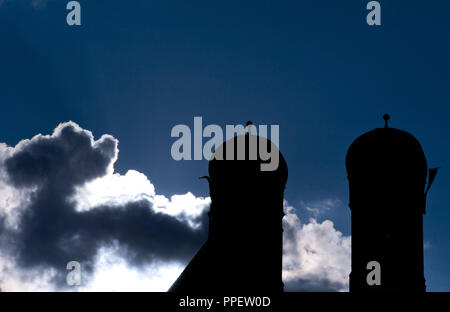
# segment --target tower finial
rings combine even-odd
[[[248,134],[251,134],[251,130],[250,126],[254,124],[253,123],[252,121],[248,121],[246,122],[246,126],[248,129]]]
[[[389,114],[385,114],[384,113],[383,118],[385,122],[385,128],[388,128],[388,120],[390,119],[390,115]]]

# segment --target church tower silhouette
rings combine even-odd
[[[438,169],[430,169],[428,185],[426,191],[427,162],[423,151],[418,141],[410,134],[404,131],[388,127],[389,115],[384,115],[385,127],[375,129],[359,137],[351,144],[346,157],[346,167],[349,185],[349,206],[351,210],[352,244],[352,270],[350,276],[350,292],[383,292],[406,291],[424,292],[426,288],[424,276],[423,247],[423,215],[425,211],[426,195]],[[379,281],[374,274],[378,274]]]
[[[229,140],[218,147],[209,163],[209,174],[207,178],[210,186],[211,205],[209,213],[209,232],[208,239],[168,291],[172,292],[235,292],[245,291],[283,292],[282,274],[282,239],[283,197],[287,176],[287,164],[276,146],[270,140],[251,134],[245,134]],[[279,157],[278,167],[272,171],[261,171],[261,165],[270,162],[259,157],[252,158],[249,150],[250,142],[256,142],[257,151],[262,143],[267,151],[275,151]],[[245,142],[245,159],[238,159],[238,148],[239,142]],[[227,149],[234,154],[234,160],[226,159]],[[223,155],[222,161],[217,155]]]

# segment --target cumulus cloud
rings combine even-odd
[[[75,205],[75,209],[80,212],[87,211],[96,207],[107,206],[113,208],[121,207],[131,202],[137,202],[142,201],[150,203],[154,211],[169,215],[180,221],[186,222],[193,228],[197,228],[201,225],[200,221],[205,209],[210,203],[210,198],[195,197],[191,192],[181,195],[174,195],[169,198],[155,193],[155,188],[146,175],[134,170],[130,170],[124,175],[116,173],[103,176],[92,181],[88,182],[81,186],[77,186],[71,200]]]
[[[105,134],[99,140],[94,140],[92,133],[71,122],[59,124],[52,135],[38,135],[28,140],[23,140],[14,147],[0,145],[0,172],[1,182],[5,187],[0,195],[1,238],[0,245],[2,252],[2,290],[15,289],[18,283],[36,285],[35,271],[40,273],[39,280],[45,279],[39,285],[45,284],[65,288],[66,263],[73,260],[81,262],[86,277],[94,278],[97,272],[96,264],[104,251],[118,248],[123,259],[131,266],[140,269],[162,261],[166,263],[177,262],[186,263],[206,239],[205,221],[209,198],[197,198],[193,194],[175,195],[170,198],[155,194],[155,189],[146,176],[136,171],[129,171],[125,176],[114,172],[114,163],[118,157],[117,139]]]
[[[134,170],[121,174],[114,172],[114,164],[118,157],[118,140],[109,135],[104,135],[95,141],[93,134],[70,121],[59,125],[51,135],[37,135],[33,138],[21,141],[13,147],[0,143],[0,289],[8,291],[70,290],[89,291],[166,291],[207,238],[207,213],[211,198],[198,197],[191,193],[169,196],[158,195],[154,186],[146,175]],[[283,275],[286,291],[339,291],[348,289],[348,275],[350,268],[350,237],[343,236],[328,219],[319,223],[314,217],[306,223],[301,222],[293,207],[285,202]],[[79,261],[82,269],[82,285],[68,288],[66,281],[68,261]],[[301,203],[302,206],[321,211],[339,203],[334,200],[327,200],[314,203]]]
[[[316,219],[311,218],[308,223],[303,224],[295,213],[295,208],[285,202],[285,207],[286,215],[283,220],[284,235],[283,254],[283,278],[286,291],[347,291],[350,271],[350,263],[351,241],[350,236],[343,236],[343,234],[335,229],[332,221],[328,220],[318,223]]]
[[[95,266],[97,269],[95,273],[95,277],[83,282],[78,291],[137,291],[146,292],[157,291],[166,291],[177,278],[184,268],[185,263],[155,261],[144,265],[140,267],[130,266],[121,254],[120,248],[116,246],[114,247],[103,247],[99,250],[95,260]]]

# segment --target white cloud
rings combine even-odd
[[[350,271],[350,263],[351,243],[350,236],[343,236],[342,233],[336,230],[332,221],[328,220],[319,223],[313,218],[309,219],[309,223],[302,224],[295,212],[294,207],[290,206],[285,201],[285,209],[287,214],[284,218],[284,230],[283,279],[286,284],[295,284],[296,281],[303,283],[331,285],[337,290],[342,291],[348,290],[348,278]],[[319,290],[321,288],[316,285]]]
[[[11,185],[11,184],[8,180],[8,176],[4,169],[4,160],[13,154],[14,148],[10,147],[3,143],[0,143],[0,217],[5,217],[5,224],[8,228],[17,229],[20,216],[20,214],[25,206],[30,202],[30,197],[35,189],[35,188],[18,189]]]
[[[145,200],[155,197],[155,188],[144,174],[134,170],[129,170],[124,176],[117,173],[109,174],[87,183],[82,186],[77,188],[76,192],[72,199],[75,203],[77,211],[86,211],[100,205],[121,206],[131,201]]]
[[[341,201],[338,199],[324,199],[326,200],[321,200],[307,203],[303,201],[300,202],[300,206],[302,209],[306,209],[313,217],[317,218],[324,215],[333,209],[341,204]]]
[[[92,277],[89,279],[87,284],[83,284],[83,272],[82,275],[82,285],[76,290],[83,291],[117,291],[150,292],[165,292],[177,278],[184,268],[184,265],[175,262],[173,263],[152,263],[146,266],[138,268],[131,267],[120,254],[120,250],[114,246],[109,248],[101,248],[98,253],[95,263],[96,270]]]
[[[76,204],[77,211],[86,211],[105,205],[112,207],[122,207],[128,203],[143,200],[148,201],[156,212],[168,214],[182,221],[186,221],[191,227],[195,228],[199,226],[198,222],[198,218],[205,210],[209,208],[210,201],[210,197],[197,197],[189,192],[185,194],[178,195],[174,195],[169,198],[163,195],[156,195],[155,188],[146,175],[135,170],[129,170],[124,176],[117,173],[111,173],[87,183],[77,189],[72,199]]]
[[[149,202],[148,209],[153,209],[155,212],[168,215],[188,224],[194,229],[198,227],[202,213],[209,207],[210,198],[198,197],[189,192],[185,194],[173,195],[169,198],[155,193],[155,188],[146,175],[135,170],[130,170],[124,175],[114,172],[114,164],[118,157],[117,140],[109,135],[104,135],[96,141],[91,132],[83,129],[73,122],[59,124],[51,135],[38,134],[31,139],[21,140],[14,148],[0,142],[0,218],[4,218],[6,229],[12,233],[20,233],[19,223],[22,212],[28,209],[34,193],[41,185],[15,187],[6,171],[5,160],[24,152],[26,153],[41,142],[56,142],[66,150],[71,150],[73,144],[86,137],[88,141],[87,153],[94,150],[98,153],[107,153],[105,157],[109,160],[105,173],[98,178],[81,185],[75,185],[76,190],[70,198],[77,212],[89,211],[104,205],[112,209],[144,200]],[[136,267],[127,262],[126,253],[117,246],[113,248],[108,245],[97,250],[93,273],[85,279],[86,284],[78,289],[83,291],[130,290],[163,291],[167,290],[180,273],[186,264],[177,262],[166,263],[156,260]],[[10,248],[11,244],[5,237],[10,238],[14,236],[5,235],[0,237],[0,289],[4,291],[53,291],[58,290],[52,280],[56,274],[54,269],[47,267],[24,268],[17,263],[14,248]],[[53,158],[46,154],[49,150],[39,150],[45,160]],[[106,141],[116,145],[106,144]]]
[[[10,255],[0,251],[0,291],[17,292],[26,292],[49,291],[57,291],[51,280],[55,275],[54,269],[48,268],[24,270],[20,269],[16,264],[14,258]]]
[[[157,195],[154,186],[146,175],[135,170],[128,170],[124,176],[118,173],[111,173],[87,183],[77,189],[72,199],[75,203],[77,211],[85,211],[95,209],[104,205],[111,207],[123,207],[128,203],[143,200],[148,201],[156,212],[167,214],[187,223],[194,228],[199,227],[198,218],[210,206],[210,198],[198,197],[189,192],[181,195],[173,195],[169,198],[163,195]],[[182,271],[187,263],[182,264],[177,262],[170,263],[156,262],[138,268],[130,266],[122,256],[118,247],[100,248],[94,264],[95,271],[89,279],[87,284],[78,288],[79,291],[167,291]]]

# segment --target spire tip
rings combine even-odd
[[[383,118],[385,122],[385,128],[388,128],[388,122],[390,118],[390,115],[389,114],[385,114],[384,113]]]

